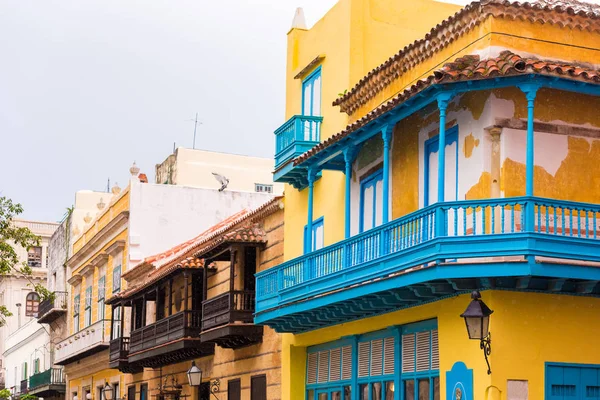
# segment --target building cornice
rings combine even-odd
[[[123,250],[125,246],[125,240],[117,240],[105,249],[105,253],[109,254],[107,255],[113,256],[118,252]]]
[[[77,270],[81,265],[87,261],[89,257],[99,250],[109,241],[126,228],[129,217],[129,211],[122,211],[95,235],[76,253],[67,261],[67,266],[73,270]]]

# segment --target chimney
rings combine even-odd
[[[306,30],[307,28],[306,22],[303,10],[303,8],[299,7],[298,7],[295,12],[294,17],[292,23],[291,29],[301,29]]]

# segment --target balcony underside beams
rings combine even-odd
[[[243,347],[262,342],[263,332],[263,326],[251,324],[229,324],[227,325],[218,327],[201,333],[201,341],[204,343],[214,343],[223,348],[237,349]]]
[[[214,343],[201,343],[200,338],[186,338],[171,343],[146,350],[133,354],[130,353],[128,359],[130,366],[135,367],[155,368],[188,360],[214,354]]]
[[[422,284],[414,284],[361,296],[354,292],[354,298],[338,301],[332,295],[310,301],[305,304],[298,303],[294,306],[288,306],[278,312],[270,311],[257,317],[257,322],[262,321],[280,333],[299,333],[408,308],[413,307],[476,290],[488,289],[539,292],[559,294],[582,295],[600,297],[600,284],[596,281],[590,281],[575,279],[565,279],[563,284],[557,286],[557,278],[541,276],[505,276],[490,278],[458,278],[433,280]],[[512,272],[528,268],[528,264],[524,262],[507,269]],[[386,286],[393,287],[396,283],[392,278]],[[439,292],[434,288],[443,288]]]
[[[55,361],[55,364],[64,366],[90,356],[97,353],[109,348],[108,343],[102,342],[96,344],[92,347],[82,352],[73,355],[64,359]]]

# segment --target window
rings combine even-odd
[[[127,391],[127,400],[135,400],[136,394],[136,390],[135,385],[130,385],[132,386],[128,386]]]
[[[458,201],[458,125],[446,130],[445,169],[444,197],[445,201]],[[439,142],[439,135],[430,139],[425,142],[425,163],[424,178],[425,176],[424,188],[425,192],[424,197],[426,206],[437,202],[438,192],[438,164]]]
[[[120,393],[120,388],[119,383],[113,383],[113,394],[112,398],[115,399],[119,399],[121,398]]]
[[[439,373],[439,357],[437,327],[437,321],[429,320],[376,332],[372,332],[353,338],[348,338],[307,348],[306,399],[349,399],[353,390],[357,391],[359,400],[393,400],[397,398],[416,400],[440,400]],[[358,361],[353,368],[353,359]]]
[[[112,282],[113,289],[113,293],[119,292],[121,288],[121,266],[120,264],[114,268],[113,271],[113,284]]]
[[[319,67],[305,79],[302,84],[303,88],[302,99],[302,115],[309,116],[321,116],[321,68]]]
[[[140,400],[148,400],[148,384],[145,383],[140,385]]]
[[[40,372],[40,359],[38,358],[37,357],[34,361],[34,374],[36,374]]]
[[[241,400],[241,384],[240,379],[236,379],[234,380],[230,380],[228,381],[227,390],[227,399],[230,400]]]
[[[251,376],[251,400],[267,400],[266,393],[266,375],[261,375],[257,376]]]
[[[92,286],[90,286],[86,289],[85,296],[85,325],[86,327],[91,325],[91,314],[92,292]]]
[[[304,229],[304,233],[305,253],[318,250],[324,247],[324,219],[325,218],[321,217],[314,221],[313,220],[312,229],[312,234],[311,243],[308,243],[307,236],[307,226],[305,225]]]
[[[121,307],[119,306],[120,307],[115,307],[113,310],[113,325],[112,338],[110,339],[116,339],[120,337],[121,337]]]
[[[26,297],[26,316],[33,317],[37,317],[38,313],[40,298],[38,294],[34,292],[30,292]]]
[[[101,276],[98,281],[98,320],[103,320],[105,317],[105,276]]]
[[[359,231],[362,232],[374,228],[382,223],[383,211],[383,170],[379,170],[361,181],[360,186],[360,208]]]
[[[321,68],[319,67],[304,80],[302,86],[302,115],[307,116],[321,116]],[[319,141],[319,130],[320,124],[316,121],[304,121],[302,140],[307,141]]]
[[[22,365],[22,380],[27,380],[28,376],[27,366],[27,362],[24,362]]]
[[[264,193],[273,193],[273,185],[271,184],[263,184],[255,183],[255,192]]]
[[[27,265],[30,267],[42,267],[42,247],[38,246],[32,246],[28,251],[28,256]]]
[[[600,398],[600,367],[597,365],[575,364],[546,363],[545,370],[545,392],[548,399],[588,399],[596,399]]]
[[[79,331],[80,327],[79,319],[80,305],[80,295],[76,295],[74,298],[74,307],[73,314],[74,332],[75,332]]]

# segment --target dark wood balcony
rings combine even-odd
[[[26,378],[25,380],[21,380],[20,385],[20,393],[23,394],[27,393],[28,391],[28,381]]]
[[[67,292],[61,291],[55,291],[52,298],[46,299],[40,302],[38,312],[38,323],[46,323],[50,324],[63,315],[65,315],[67,311]]]
[[[129,351],[130,347],[130,337],[120,337],[110,341],[109,350],[109,367],[112,369],[117,369],[124,373],[132,373],[141,372],[143,369],[140,367],[136,367],[130,364],[128,360]]]
[[[248,290],[233,290],[221,294],[211,299],[204,301],[202,305],[203,311],[201,339],[203,343],[214,343],[225,348],[238,348],[250,345],[262,341],[263,327],[259,326],[253,324],[253,316],[255,308],[255,292]]]
[[[177,313],[131,332],[128,359],[129,363],[137,367],[157,367],[208,355],[214,353],[214,343],[201,343],[200,336],[202,315],[200,310],[185,310]]]

